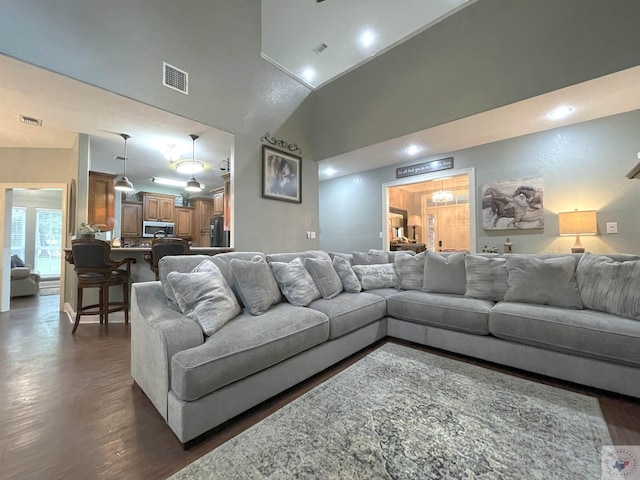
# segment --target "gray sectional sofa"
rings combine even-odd
[[[234,252],[211,257],[198,255],[162,258],[159,265],[161,281],[132,284],[131,370],[133,378],[150,399],[181,442],[187,442],[243,412],[385,337],[402,339],[554,377],[640,398],[640,257],[625,255],[493,255],[390,252],[376,251],[333,254],[319,251],[265,255],[259,252]]]

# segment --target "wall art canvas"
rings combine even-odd
[[[302,199],[301,194],[301,158],[297,156],[264,145],[262,146],[263,156],[263,177],[262,181],[263,185],[263,197],[278,200],[296,203],[301,203]]]
[[[543,192],[543,177],[532,177],[484,184],[481,188],[482,198],[482,221],[484,230],[537,229],[542,229],[544,225]]]

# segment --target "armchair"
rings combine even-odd
[[[13,267],[11,270],[10,297],[17,297],[37,295],[39,290],[40,275],[38,271],[33,271],[27,266],[22,267]]]

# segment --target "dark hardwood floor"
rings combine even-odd
[[[376,347],[371,347],[219,428],[185,450],[143,393],[131,380],[129,352],[130,329],[122,324],[110,324],[108,333],[98,324],[80,325],[75,336],[71,335],[72,324],[58,310],[58,295],[13,299],[10,312],[0,314],[0,479],[162,479],[170,475],[359,359]],[[640,401],[613,395],[410,344],[417,348],[597,397],[615,444],[640,444]]]

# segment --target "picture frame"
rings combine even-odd
[[[276,149],[266,145],[262,145],[262,197],[264,198],[294,203],[302,204],[301,161],[301,157],[285,152]]]

